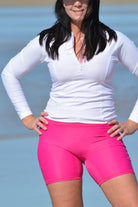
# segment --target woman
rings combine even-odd
[[[38,157],[41,169],[51,197],[52,203],[54,207],[83,207],[82,194],[82,164],[84,164],[92,177],[102,189],[110,203],[115,207],[138,207],[138,186],[129,156],[123,143],[122,138],[127,135],[132,134],[138,129],[138,100],[129,118],[126,122],[117,122],[116,117],[113,99],[113,90],[112,83],[117,62],[120,62],[138,78],[138,49],[126,36],[119,32],[114,31],[99,21],[99,0],[57,0],[55,10],[58,19],[55,25],[49,29],[42,31],[39,36],[34,39],[16,56],[8,63],[2,73],[3,82],[8,93],[23,123],[28,129],[35,130],[40,136],[38,150]],[[48,103],[45,110],[41,113],[40,117],[34,117],[28,105],[19,82],[19,79],[37,65],[43,62],[47,62],[53,83]]]

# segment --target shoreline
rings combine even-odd
[[[11,0],[6,0],[2,2],[0,2],[0,7],[10,7],[17,6],[15,7],[24,6],[35,6],[33,7],[38,6],[52,6],[54,5],[56,1],[54,0],[38,0],[40,1],[35,0],[31,0],[27,1],[28,0],[21,1],[13,0],[9,1]],[[120,0],[101,0],[101,5],[107,4],[112,5],[121,4],[119,5],[124,4],[138,4],[138,1],[136,0],[122,0],[120,3]]]

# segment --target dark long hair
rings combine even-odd
[[[114,38],[115,42],[117,40],[117,36],[115,32],[110,28],[101,22],[99,20],[99,8],[100,0],[89,0],[88,10],[84,19],[82,23],[82,28],[85,34],[85,51],[84,56],[86,56],[88,60],[92,59],[95,54],[97,55],[98,54],[104,50],[108,42],[112,41]],[[48,54],[52,59],[56,59],[59,55],[58,50],[61,45],[65,42],[69,40],[71,36],[71,26],[70,24],[71,20],[70,18],[67,14],[65,10],[63,5],[62,0],[57,0],[56,3],[55,8],[55,12],[57,19],[55,25],[50,28],[45,30],[40,33],[40,37],[39,41],[41,46],[43,43],[44,38],[46,38],[45,45],[46,50]]]

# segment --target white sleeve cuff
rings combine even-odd
[[[129,119],[137,123],[138,123],[138,98],[132,112],[131,113],[129,117]]]

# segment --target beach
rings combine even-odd
[[[45,6],[52,5],[57,1],[53,0],[42,0],[36,1],[38,0],[31,0],[27,1],[27,0],[22,1],[12,0],[3,0],[5,1],[0,1],[0,6]],[[118,0],[101,0],[101,4],[133,4],[138,3],[137,0],[120,0],[122,1]]]
[[[51,201],[40,170],[37,158],[37,149],[39,138],[36,133],[28,130],[24,127],[17,115],[10,101],[0,79],[0,91],[1,95],[0,110],[0,164],[0,193],[1,197],[0,202],[0,206],[7,207],[11,206],[12,207],[43,207],[45,206],[52,207]],[[0,30],[0,73],[11,57],[15,55],[32,39],[42,30],[52,25],[56,21],[52,6],[47,7],[46,1],[39,1],[38,7],[35,7],[38,1],[26,1],[20,2],[8,1],[4,0],[5,8],[0,1],[0,23],[2,30]],[[133,3],[137,3],[137,1],[131,1],[131,4],[126,4],[127,1],[121,1],[124,5],[116,4],[118,1],[109,1],[110,5],[104,3],[108,1],[102,1],[103,5],[101,6],[100,17],[101,21],[115,29],[125,33],[138,47],[138,4],[132,4]],[[45,106],[49,98],[49,94],[51,86],[51,82],[49,72],[46,64],[41,64],[25,76],[21,81],[24,91],[30,106],[35,116],[38,116]],[[126,121],[138,96],[138,81],[132,74],[119,64],[117,67],[114,83],[115,102],[119,121]],[[110,206],[103,193],[90,176],[84,166],[83,185],[84,203],[86,207],[96,206],[97,207],[110,207]],[[137,132],[131,136],[125,138],[124,141],[130,155],[137,178],[138,176],[138,149],[138,132]],[[50,1],[50,6],[53,1]]]

